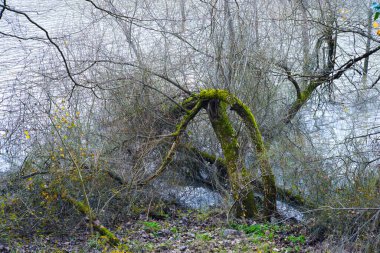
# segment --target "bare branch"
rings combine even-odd
[[[1,19],[5,10],[6,4],[6,0],[3,0],[2,10],[1,8],[0,13],[0,19]]]
[[[2,8],[12,12],[23,16],[31,23],[43,32],[48,40],[56,49],[61,57],[65,67],[66,72],[69,78],[74,84],[70,97],[71,97],[74,90],[76,86],[88,89],[91,89],[95,96],[98,97],[93,90],[94,87],[88,87],[84,85],[78,83],[74,78],[72,74],[67,60],[63,52],[59,46],[51,37],[48,31],[32,19],[25,13],[24,12],[13,9],[3,4],[4,5],[0,5]]]
[[[124,65],[133,67],[147,72],[166,81],[182,91],[191,96],[192,92],[188,90],[172,79],[170,78],[165,74],[161,74],[154,71],[146,67],[140,66],[136,64],[127,62],[121,62],[109,60],[97,60],[90,64],[92,65],[89,66],[93,66],[99,63],[109,63],[119,65]]]
[[[297,96],[297,98],[300,98],[301,94],[301,92],[300,87],[298,83],[294,78],[293,76],[290,68],[284,64],[277,64],[277,66],[283,69],[287,75],[288,80],[291,82],[296,90]]]

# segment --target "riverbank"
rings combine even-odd
[[[56,234],[37,234],[16,238],[2,238],[1,244],[4,252],[22,252],[318,252],[318,248],[314,245],[308,245],[307,227],[293,221],[278,221],[270,223],[258,223],[254,221],[236,222],[227,223],[227,219],[223,215],[198,212],[177,211],[169,214],[160,214],[156,213],[142,214],[128,219],[123,223],[115,225],[113,230],[123,243],[116,249],[109,246],[105,238],[95,234],[91,236],[89,228],[85,226],[85,221],[72,230],[71,233],[63,235]]]

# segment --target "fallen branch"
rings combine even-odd
[[[61,195],[62,199],[68,202],[74,206],[78,211],[87,216],[92,223],[93,228],[97,231],[103,236],[107,237],[109,243],[113,246],[117,246],[120,242],[120,241],[112,232],[102,225],[93,212],[91,212],[90,207],[81,201],[77,200],[76,199],[65,192],[64,191]]]

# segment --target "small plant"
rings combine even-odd
[[[297,236],[295,236],[291,235],[287,237],[287,240],[291,242],[296,243],[304,244],[306,241],[305,237],[303,235]]]
[[[208,241],[212,240],[212,238],[209,233],[203,233],[202,234],[198,234],[197,233],[196,238],[203,241]]]
[[[177,234],[178,232],[178,228],[176,227],[172,227],[171,229],[170,227],[170,232],[174,234]]]
[[[152,222],[146,221],[147,222],[143,222],[144,228],[144,230],[151,232],[156,232],[161,229],[161,225],[160,224],[156,222]]]
[[[266,231],[273,230],[273,231],[277,231],[278,230],[278,226],[272,226],[265,224],[256,224],[250,225],[240,224],[236,224],[231,226],[234,227],[232,228],[243,231],[247,234],[254,234],[261,237],[266,235]]]
[[[106,245],[106,241],[104,237],[99,235],[100,234],[96,234],[90,238],[87,242],[87,245],[89,249],[95,249],[100,250],[104,249]]]

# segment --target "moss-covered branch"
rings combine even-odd
[[[90,207],[85,204],[84,202],[77,200],[66,192],[62,192],[61,196],[63,200],[64,200],[68,202],[74,206],[78,211],[87,216],[92,223],[93,228],[108,239],[109,243],[113,246],[117,246],[120,242],[120,240],[109,230],[100,223],[95,214],[91,211]]]
[[[140,183],[138,184],[140,185],[144,185],[161,175],[162,173],[166,168],[172,160],[174,155],[174,152],[180,142],[180,137],[182,133],[186,130],[187,126],[189,123],[196,115],[201,109],[203,104],[201,101],[198,101],[194,107],[185,115],[181,121],[177,126],[176,131],[170,136],[174,137],[174,140],[170,149],[169,150],[166,154],[160,166],[156,172],[147,179]]]
[[[349,60],[345,63],[341,65],[338,69],[334,69],[335,61],[333,57],[334,52],[335,48],[334,39],[330,38],[328,39],[329,47],[329,56],[328,65],[326,70],[324,70],[324,74],[314,78],[310,80],[308,86],[304,90],[299,93],[299,90],[297,93],[297,98],[291,105],[283,121],[286,124],[290,123],[290,122],[295,116],[301,108],[310,98],[313,92],[320,86],[326,83],[332,82],[334,80],[338,79],[348,70],[355,64],[360,61],[367,58],[371,55],[379,51],[380,51],[380,46],[373,49],[360,56],[353,58]]]
[[[286,116],[283,121],[286,124],[290,123],[290,122],[295,116],[301,108],[310,98],[313,91],[317,89],[317,87],[321,85],[324,82],[321,80],[317,80],[319,81],[314,81],[309,84],[306,89],[304,89],[290,107],[288,111]]]

